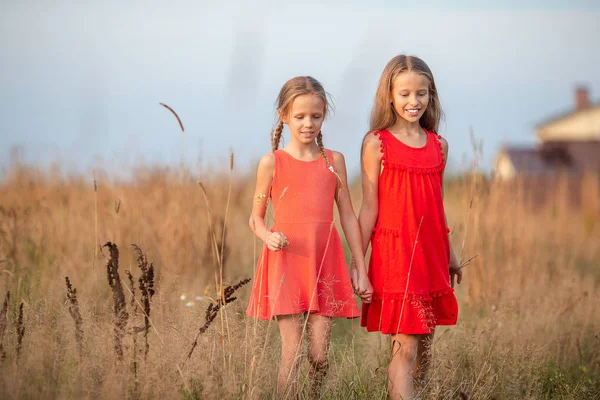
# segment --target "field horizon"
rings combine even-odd
[[[275,322],[250,320],[245,314],[252,279],[261,245],[247,227],[254,187],[254,171],[236,171],[232,155],[230,167],[197,173],[181,168],[138,168],[130,181],[116,181],[98,169],[93,176],[71,176],[26,165],[11,165],[0,185],[0,312],[0,397],[8,399],[47,398],[173,398],[177,399],[274,398],[280,344]],[[583,201],[575,207],[569,201],[573,187],[559,182],[546,203],[533,207],[525,184],[494,182],[477,170],[446,180],[445,199],[453,247],[464,265],[464,283],[456,288],[460,310],[458,326],[437,328],[433,348],[434,356],[425,385],[421,389],[422,398],[467,399],[588,399],[600,394],[600,268],[600,211],[597,181],[583,179],[578,185]],[[389,347],[386,337],[360,329],[357,320],[335,320],[329,373],[322,398],[386,399],[386,369]],[[349,186],[356,212],[360,206],[360,191],[355,178]],[[306,388],[306,368],[297,379]],[[114,256],[114,244],[119,251],[117,263]]]

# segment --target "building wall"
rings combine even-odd
[[[542,127],[537,130],[537,136],[541,141],[566,140],[582,141],[585,140],[600,140],[600,106],[596,106],[586,110],[578,112],[573,115]]]
[[[516,171],[510,159],[504,151],[501,151],[497,157],[495,168],[494,170],[495,178],[502,180],[509,180],[513,179],[516,175]]]

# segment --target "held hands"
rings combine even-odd
[[[280,232],[269,232],[264,242],[271,251],[278,251],[282,250],[287,247],[289,243],[286,237]]]
[[[370,303],[372,299],[373,292],[373,288],[370,282],[366,273],[359,273],[358,269],[356,266],[354,259],[351,262],[351,268],[350,275],[352,284],[355,294],[359,296],[362,302],[366,303]]]

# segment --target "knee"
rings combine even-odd
[[[410,363],[414,363],[416,361],[418,354],[418,343],[414,343],[410,342],[406,343],[401,343],[397,341],[394,346],[394,350],[393,357],[402,361]]]
[[[292,340],[282,341],[282,349],[281,347],[282,358],[287,360],[298,359],[301,355],[301,346],[300,342]]]

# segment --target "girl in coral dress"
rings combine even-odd
[[[347,187],[345,162],[342,154],[323,148],[321,126],[329,108],[328,96],[319,82],[310,77],[296,77],[285,83],[278,97],[278,122],[272,136],[272,152],[264,156],[259,163],[254,201],[249,224],[256,236],[265,242],[259,258],[247,314],[258,319],[274,319],[278,322],[282,344],[282,351],[278,382],[278,389],[282,395],[285,388],[295,391],[296,368],[303,335],[308,335],[308,357],[312,379],[311,393],[318,396],[327,368],[332,318],[354,318],[360,315],[353,292],[359,295],[365,303],[369,301],[373,292],[366,273],[359,224],[353,210]],[[349,273],[340,239],[335,227],[333,215],[334,201],[338,207],[341,223],[352,254],[358,261]],[[284,124],[288,124],[291,140],[285,148],[278,149]],[[273,224],[269,229],[264,222],[268,199],[273,209]]]
[[[363,201],[359,215],[364,249],[371,243],[372,249],[368,274],[374,290],[372,303],[363,305],[361,325],[372,331],[392,335],[392,356],[389,368],[389,391],[392,399],[413,399],[415,393],[414,382],[423,376],[428,354],[427,349],[437,325],[453,325],[457,322],[458,307],[454,292],[454,278],[461,282],[462,272],[450,245],[446,218],[443,203],[443,175],[448,155],[448,142],[436,133],[442,113],[433,76],[427,64],[417,57],[401,55],[393,58],[386,66],[380,80],[371,117],[370,131],[364,138],[362,148],[362,177]]]

